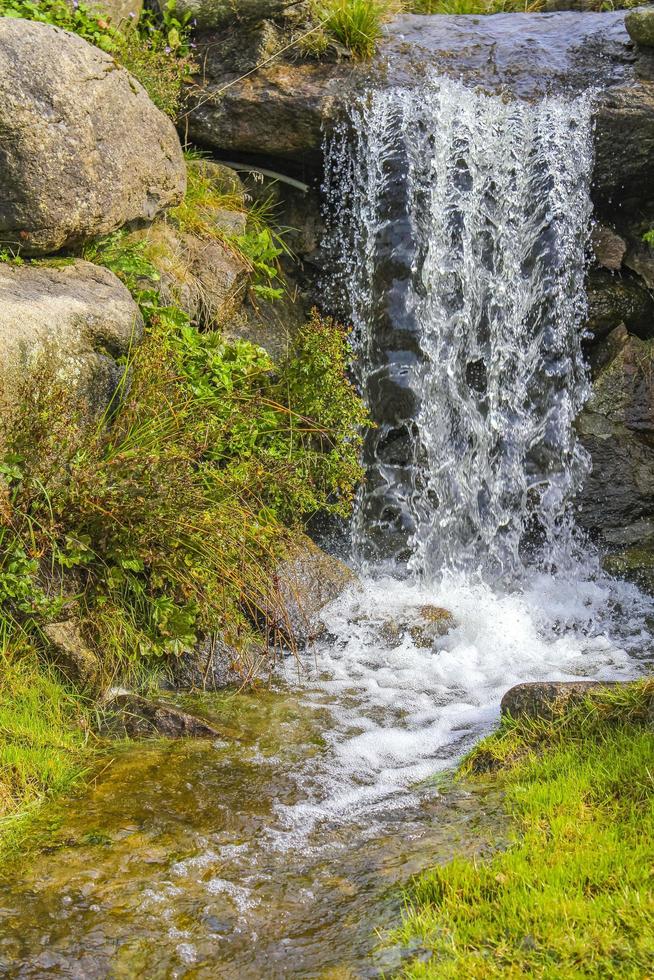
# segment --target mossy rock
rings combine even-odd
[[[634,583],[654,596],[654,546],[650,547],[631,547],[616,553],[605,556],[602,563],[605,570],[610,574]]]
[[[625,15],[625,26],[632,40],[640,46],[647,47],[654,47],[654,7],[644,7],[631,10]]]

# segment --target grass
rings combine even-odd
[[[27,643],[3,641],[0,651],[0,862],[26,832],[26,820],[43,801],[70,790],[82,779],[92,757],[89,706],[81,696],[62,683],[55,673],[40,664],[33,649]]]
[[[462,773],[474,779],[477,771],[495,770],[516,830],[508,850],[481,864],[461,859],[421,874],[410,888],[404,922],[394,938],[402,943],[420,947],[423,953],[401,970],[405,978],[548,978],[645,978],[654,962],[654,905],[652,898],[654,851],[654,679],[628,686],[596,694],[553,722],[503,721],[498,733],[481,743],[464,762]]]
[[[310,53],[321,54],[328,45],[330,39],[347,48],[356,60],[366,60],[373,56],[382,35],[383,23],[403,8],[400,0],[317,0],[313,8],[314,19],[322,24],[322,29],[308,39],[305,47]]]

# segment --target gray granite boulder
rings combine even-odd
[[[90,238],[113,231],[129,221],[150,220],[164,208],[181,200],[186,186],[186,172],[180,143],[172,122],[156,108],[141,85],[109,55],[75,35],[44,23],[0,17],[0,24],[0,242],[26,254],[44,254],[81,243]]]

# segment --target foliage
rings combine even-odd
[[[364,60],[373,56],[382,33],[382,25],[385,19],[398,8],[392,5],[385,0],[318,0],[314,8],[314,16],[322,25],[322,29],[327,36],[332,38],[349,50],[355,58]],[[314,38],[312,44],[321,43]]]
[[[8,822],[19,808],[31,807],[43,798],[70,788],[79,779],[83,769],[83,751],[87,749],[89,722],[88,711],[82,698],[67,688],[46,668],[40,666],[33,651],[20,638],[10,641],[0,637],[0,831],[6,831]]]
[[[652,229],[643,234],[642,240],[651,247],[654,248],[654,229]]]
[[[70,3],[66,0],[0,0],[0,16],[22,18],[51,24],[75,33],[111,55],[141,82],[154,103],[174,119],[179,111],[183,84],[190,76],[194,68],[188,37],[188,17],[180,22],[170,4],[166,7],[159,24],[151,12],[145,11],[137,25],[129,23],[113,24],[90,4],[82,2]]]
[[[4,497],[2,531],[10,545],[0,553],[0,585],[4,590],[3,616],[33,632],[57,610],[77,618],[107,665],[138,664],[185,650],[203,633],[217,629],[236,646],[247,641],[253,621],[269,608],[273,585],[271,573],[284,548],[286,529],[319,509],[345,514],[361,471],[357,461],[364,410],[345,374],[347,342],[342,329],[314,313],[285,364],[275,369],[264,351],[246,342],[226,343],[218,333],[198,333],[179,309],[160,306],[155,292],[138,288],[142,276],[155,277],[141,243],[126,242],[121,232],[96,245],[93,257],[116,272],[136,294],[147,324],[146,342],[134,352],[120,393],[123,404],[107,426],[112,410],[89,435],[72,409],[64,387],[46,371],[19,384],[2,432]]]
[[[550,722],[504,719],[499,732],[475,748],[463,769],[469,773],[493,763],[504,765],[498,777],[517,832],[508,850],[481,865],[460,859],[419,876],[409,892],[406,918],[396,938],[430,952],[404,968],[402,976],[445,978],[536,977],[644,977],[654,958],[654,921],[651,898],[654,827],[654,733],[651,728],[654,681],[648,681],[591,696],[572,712]]]
[[[274,300],[281,297],[283,290],[278,259],[283,255],[291,254],[284,240],[283,230],[276,230],[271,222],[272,206],[270,200],[255,206],[247,207],[242,191],[238,190],[236,183],[230,185],[215,179],[210,169],[204,168],[196,151],[187,152],[187,189],[184,200],[176,207],[169,211],[168,217],[181,231],[211,240],[221,241],[240,255],[252,274],[254,292],[262,298]],[[238,235],[227,232],[216,217],[226,211],[240,212],[247,215],[247,226],[244,234]]]

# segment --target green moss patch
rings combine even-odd
[[[480,744],[462,767],[468,775],[490,758],[503,763],[496,779],[506,796],[506,807],[514,823],[514,836],[508,849],[487,862],[475,863],[462,859],[424,873],[411,885],[404,922],[394,939],[422,950],[401,972],[407,978],[444,978],[535,977],[542,978],[603,977],[643,978],[654,960],[654,905],[652,898],[654,855],[654,681],[594,694],[567,715],[548,723],[504,720],[498,732]]]

